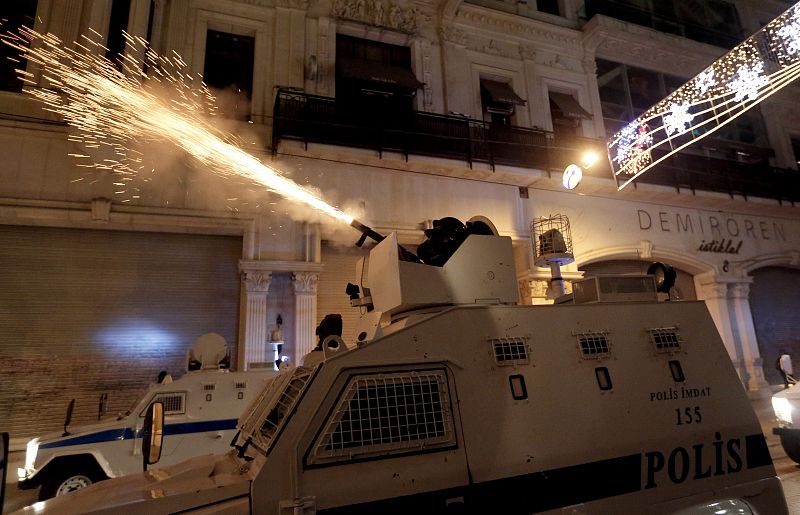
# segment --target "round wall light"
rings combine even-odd
[[[570,164],[565,168],[562,179],[562,183],[565,188],[571,190],[575,188],[581,182],[582,176],[582,171],[581,167],[575,164]]]

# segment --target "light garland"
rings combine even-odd
[[[800,2],[769,23],[759,31],[738,45],[703,71],[647,110],[608,140],[608,153],[615,179],[620,190],[651,168],[681,149],[711,134],[796,79],[800,74]],[[653,155],[653,149],[661,150],[656,159]]]

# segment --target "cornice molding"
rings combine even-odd
[[[552,45],[568,52],[581,50],[583,42],[581,32],[567,28],[555,26],[536,20],[466,4],[462,4],[454,20],[459,23],[468,25],[472,28],[497,32],[498,36],[510,37],[537,42],[543,45]]]

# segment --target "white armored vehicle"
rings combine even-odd
[[[400,247],[392,234],[371,250],[366,284],[348,288],[353,304],[368,308],[352,343],[321,330],[322,349],[308,354],[303,365],[280,373],[271,380],[240,419],[233,447],[226,455],[197,457],[184,463],[108,481],[27,509],[31,513],[96,513],[431,514],[442,513],[523,514],[543,512],[581,514],[744,513],[779,515],[789,513],[761,429],[703,302],[658,302],[654,279],[647,276],[590,279],[580,286],[581,295],[550,305],[520,305],[511,239],[497,236],[487,223],[472,223],[462,235],[438,237],[435,228],[418,251],[422,263]]]
[[[153,384],[127,413],[92,424],[65,427],[65,432],[36,437],[27,443],[25,466],[17,470],[19,487],[23,489],[41,487],[38,497],[42,500],[83,488],[98,481],[142,471],[142,431],[145,412],[150,404],[158,401],[164,405],[165,423],[161,466],[179,463],[200,454],[225,453],[234,435],[238,418],[262,387],[266,379],[276,375],[275,371],[231,372],[220,368],[219,363],[226,356],[226,343],[220,335],[210,333],[197,338],[188,357],[197,367],[174,381]]]
[[[773,428],[773,433],[780,437],[781,444],[788,457],[797,463],[800,463],[800,389],[795,385],[776,393],[772,397],[771,401],[778,425],[778,427]]]

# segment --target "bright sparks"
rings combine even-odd
[[[142,145],[156,141],[166,141],[180,148],[215,173],[249,179],[290,200],[303,203],[349,225],[354,219],[226,140],[207,120],[216,108],[207,87],[186,71],[186,65],[177,54],[170,58],[158,55],[146,49],[146,41],[127,37],[127,52],[121,59],[121,71],[104,57],[106,48],[86,37],[72,50],[51,34],[43,35],[24,27],[19,35],[2,35],[3,41],[21,52],[34,72],[19,71],[24,81],[35,86],[35,73],[40,70],[48,88],[27,88],[28,92],[46,104],[45,109],[61,115],[78,133],[70,138],[91,149],[105,146],[113,150],[114,157],[104,159],[89,166],[122,174],[136,173],[142,166],[143,156],[130,148],[136,144]],[[145,54],[144,63],[130,56]]]

